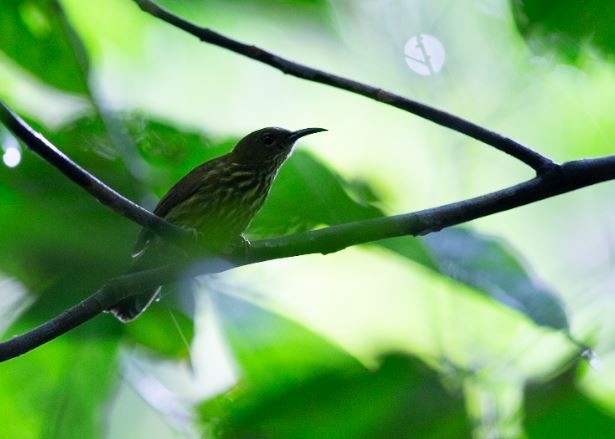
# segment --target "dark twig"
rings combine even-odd
[[[406,111],[445,127],[449,128],[485,143],[519,160],[534,169],[537,173],[546,172],[556,165],[548,158],[529,148],[509,138],[460,117],[427,105],[376,87],[297,63],[281,57],[258,47],[240,42],[203,27],[198,26],[183,19],[162,8],[149,0],[132,0],[144,11],[166,22],[191,34],[200,40],[229,50],[268,65],[292,76],[327,85],[361,95]]]
[[[556,169],[522,183],[478,197],[416,212],[337,225],[322,229],[254,242],[246,254],[229,255],[226,261],[196,255],[182,264],[170,265],[113,279],[95,293],[77,305],[51,320],[34,329],[0,344],[0,361],[4,361],[29,351],[59,336],[92,318],[133,291],[138,291],[149,287],[170,283],[182,278],[224,271],[235,267],[264,261],[313,253],[331,253],[351,246],[394,237],[423,235],[495,213],[501,212],[602,182],[615,179],[615,156],[575,161],[565,163]]]
[[[0,120],[14,135],[25,143],[29,148],[55,167],[66,176],[93,196],[104,205],[134,222],[150,229],[161,235],[174,240],[185,241],[191,237],[186,231],[157,216],[135,203],[127,199],[79,166],[57,148],[41,134],[37,132],[7,106],[4,102],[0,100]]]
[[[129,291],[133,288],[146,287],[153,285],[160,277],[159,273],[169,274],[164,272],[164,267],[157,269],[157,273],[142,272],[113,279],[106,283],[103,287],[76,305],[66,310],[56,317],[26,333],[12,338],[0,344],[0,362],[19,356],[69,331],[91,319],[111,306],[126,295],[125,291]]]

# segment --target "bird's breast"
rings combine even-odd
[[[207,178],[195,193],[177,206],[167,216],[168,220],[183,227],[195,229],[205,236],[208,240],[224,241],[236,238],[244,232],[265,202],[277,173],[277,167],[273,168],[263,167],[258,168],[234,167],[230,166],[222,172],[215,173],[215,178]]]

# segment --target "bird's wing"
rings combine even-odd
[[[198,166],[177,182],[161,199],[152,213],[164,218],[177,206],[192,196],[203,185],[205,177],[211,169],[215,167],[215,162],[219,159],[214,159]],[[133,250],[133,257],[138,257],[147,246],[155,234],[150,230],[144,227],[140,233]]]

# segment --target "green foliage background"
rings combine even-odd
[[[420,238],[386,240],[337,253],[273,261],[167,288],[161,301],[135,322],[125,326],[104,315],[31,353],[0,365],[0,408],[6,437],[262,437],[283,438],[432,437],[612,437],[615,433],[615,370],[612,284],[612,182]],[[139,11],[131,1],[13,0],[0,4],[0,96],[74,160],[126,196],[150,208],[170,186],[195,165],[228,151],[243,134],[263,126],[327,126],[329,133],[302,142],[280,174],[270,198],[248,233],[255,239],[433,206],[502,187],[530,177],[528,170],[483,145],[399,111],[341,92],[284,76],[264,66],[201,43]],[[493,2],[398,1],[392,2],[215,0],[162,3],[188,19],[302,62],[387,88],[466,117],[526,143],[559,161],[612,153],[615,106],[613,6],[605,0],[549,6],[549,1]],[[125,269],[138,227],[101,206],[32,153],[21,148],[21,162],[13,168],[0,164],[0,329],[5,339],[52,317]],[[407,68],[402,52],[406,40],[421,31],[439,37],[447,50],[447,65],[436,77],[418,77]],[[1,152],[20,147],[7,131],[0,127]],[[592,346],[597,358],[589,363],[580,359],[578,341]]]

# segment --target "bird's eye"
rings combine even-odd
[[[268,133],[264,135],[262,139],[264,143],[264,144],[269,146],[273,144],[275,140],[275,139],[273,135],[269,133]]]

